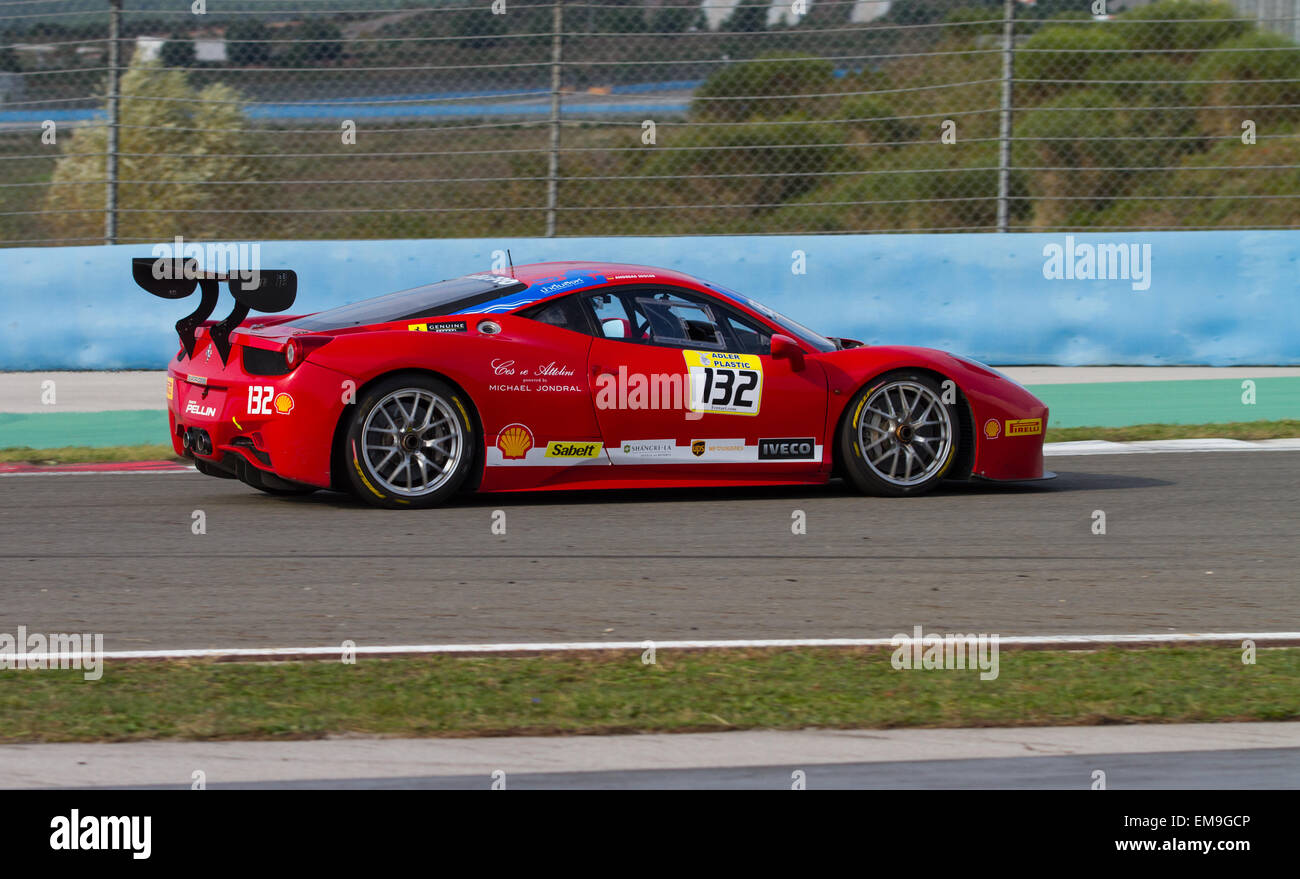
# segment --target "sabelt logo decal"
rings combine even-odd
[[[799,438],[759,439],[758,446],[758,460],[811,460],[815,458],[815,438]]]
[[[588,459],[595,458],[603,447],[603,442],[569,441],[550,441],[546,447],[545,458]]]
[[[1018,420],[1006,420],[1006,430],[1007,436],[1021,436],[1036,435],[1042,432],[1042,419],[1018,419]]]
[[[1001,430],[1000,423],[995,419],[988,419],[984,425],[984,434],[989,439],[996,439],[1000,434]]]
[[[169,376],[166,379],[165,388],[166,400],[174,400],[174,378]]]
[[[185,410],[187,414],[196,415],[202,417],[215,417],[217,413],[216,407],[211,406],[202,406],[198,403],[194,401],[190,401],[187,405]]]
[[[534,438],[530,429],[522,424],[514,423],[508,425],[499,432],[497,439],[496,446],[505,459],[523,459],[527,453],[534,445]]]

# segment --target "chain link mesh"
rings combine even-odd
[[[116,169],[110,163],[113,0],[0,0],[0,244],[13,245],[156,241],[179,235],[198,240],[427,237],[838,233],[898,231],[1280,228],[1300,227],[1300,1],[1131,0],[1107,9],[1092,0],[895,0],[584,2],[337,0],[123,0],[119,19]]]

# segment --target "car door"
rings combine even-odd
[[[827,381],[823,368],[810,358],[797,370],[789,360],[773,358],[769,352],[772,329],[709,297],[677,287],[614,288],[581,296],[598,331],[588,354],[597,422],[613,465],[642,468],[637,475],[666,479],[708,476],[739,481],[793,480],[811,478],[827,466],[825,431]]]

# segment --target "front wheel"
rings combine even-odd
[[[866,494],[897,497],[921,494],[932,489],[943,477],[956,457],[959,421],[955,401],[946,403],[944,388],[929,374],[904,370],[881,376],[860,390],[850,403],[849,417],[844,420],[839,438],[847,473],[859,490]]]
[[[404,374],[384,379],[368,389],[352,414],[345,439],[348,476],[356,493],[372,505],[395,509],[423,508],[438,505],[454,494],[467,477],[474,457],[471,446],[472,424],[462,394],[443,381],[421,374]]]

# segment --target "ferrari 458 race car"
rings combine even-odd
[[[320,489],[350,491],[378,507],[417,508],[441,504],[460,491],[817,484],[842,475],[866,494],[916,496],[945,479],[1029,480],[1044,478],[1042,448],[1048,409],[1022,386],[976,361],[932,349],[873,345],[819,334],[743,295],[674,271],[640,266],[582,262],[541,263],[443,281],[303,316],[283,316],[295,300],[297,281],[293,271],[263,271],[257,284],[195,272],[194,264],[140,258],[132,266],[137,283],[158,297],[181,298],[201,289],[200,308],[176,324],[183,346],[169,366],[165,387],[174,448],[207,475],[237,479],[271,494],[298,494]],[[237,306],[224,321],[210,322],[222,281],[226,279]],[[249,320],[250,309],[277,315]]]

